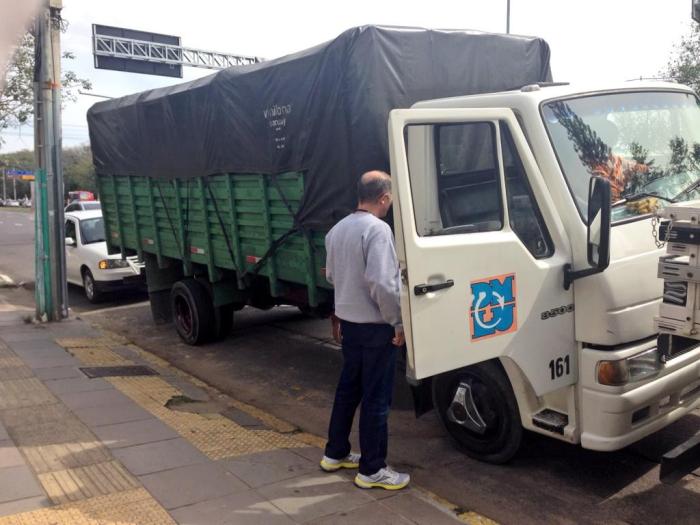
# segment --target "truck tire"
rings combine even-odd
[[[500,464],[507,462],[514,457],[520,447],[523,431],[518,406],[509,381],[500,364],[494,361],[488,361],[439,375],[433,378],[432,385],[433,403],[438,412],[443,427],[460,448],[470,457],[489,463]],[[470,391],[473,402],[469,408],[478,412],[476,429],[464,423],[469,418],[461,403],[455,403],[460,385],[463,392]]]
[[[198,345],[210,341],[215,337],[217,328],[215,310],[208,292],[204,285],[194,279],[185,279],[175,283],[172,288],[170,296],[174,322],[178,334],[184,342],[190,345]]]

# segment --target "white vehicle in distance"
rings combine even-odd
[[[104,223],[101,210],[73,211],[65,214],[66,269],[68,282],[83,287],[87,299],[93,303],[99,302],[107,293],[126,290],[136,290],[145,288],[145,277],[144,264],[135,257],[128,257],[123,260],[119,254],[109,255],[105,239]]]
[[[67,212],[82,211],[86,211],[101,210],[101,205],[100,201],[73,201],[67,205],[64,211]]]

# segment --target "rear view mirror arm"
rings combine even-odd
[[[596,274],[601,273],[608,267],[593,267],[582,270],[575,271],[570,263],[564,264],[564,289],[568,291],[573,281],[578,279],[590,276]]]

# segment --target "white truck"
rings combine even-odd
[[[669,204],[700,200],[700,102],[690,88],[670,83],[631,83],[587,90],[564,84],[539,84],[512,91],[428,101],[391,112],[389,122],[391,168],[394,185],[394,222],[402,283],[402,305],[407,343],[407,376],[422,407],[432,401],[447,431],[470,456],[496,463],[507,461],[517,452],[523,428],[598,451],[618,450],[674,422],[700,406],[700,343],[658,346],[654,317],[658,315],[664,287],[656,272],[661,251],[654,242],[655,211]]]

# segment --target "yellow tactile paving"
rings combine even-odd
[[[60,338],[55,340],[57,344],[65,348],[78,348],[83,347],[104,346],[128,344],[128,342],[126,338],[114,334],[105,337],[93,338]]]
[[[93,464],[83,467],[51,472],[39,475],[39,480],[53,503],[58,504],[85,499],[98,496],[111,494],[140,487],[139,482],[118,462],[114,460],[108,462]]]
[[[57,506],[0,518],[0,525],[27,525],[31,524],[78,525],[175,524],[170,516],[120,463],[114,459],[109,451],[91,431],[33,375],[31,370],[3,344],[0,348],[0,417],[9,434],[29,465],[35,472],[49,499]],[[113,339],[96,341],[70,340],[76,345],[69,350],[85,364],[105,365],[130,363],[101,342],[115,344]]]
[[[20,449],[24,454],[28,462],[38,474],[61,470],[84,467],[92,464],[106,462],[112,459],[108,450],[101,443],[93,439],[93,441],[79,442],[71,442],[31,446],[18,444]]]
[[[0,342],[0,357],[16,357],[16,354],[11,350],[4,343]]]
[[[17,379],[24,379],[33,377],[34,375],[31,369],[26,366],[22,365],[23,366],[17,366],[4,368],[0,368],[0,381],[12,380]]]
[[[24,362],[19,358],[15,356],[6,356],[0,355],[0,368],[20,367],[24,365]]]
[[[114,377],[108,379],[116,388],[171,427],[211,459],[220,459],[283,448],[290,448],[308,445],[323,448],[326,444],[324,438],[303,432],[296,432],[294,426],[250,405],[236,400],[228,399],[226,404],[245,412],[260,420],[274,430],[257,430],[245,428],[218,413],[210,414],[199,414],[175,410],[164,406],[173,397],[182,396],[183,392],[159,377]],[[168,524],[175,523],[143,488],[84,500],[76,503],[9,517],[10,521],[0,518],[0,525],[27,525],[46,522],[53,525],[76,524]],[[109,349],[112,344],[126,346],[143,360],[156,366],[166,369],[200,387],[209,388],[207,384],[173,367],[166,361],[140,348],[117,336],[110,336],[100,339],[62,339],[57,341],[86,365],[99,366],[131,364],[129,360]],[[70,469],[72,470],[40,477],[50,495],[55,490],[54,501],[61,497],[69,498],[71,494],[79,494],[83,497],[101,489],[86,484],[75,490],[83,478],[76,479],[77,472],[94,474],[92,469]],[[498,525],[491,520],[474,512],[464,510],[428,491],[423,491],[428,498],[452,511],[457,518],[466,523],[477,525]],[[62,485],[62,490],[54,489],[54,485]]]
[[[133,364],[131,361],[112,351],[106,346],[91,346],[89,347],[71,347],[67,349],[69,353],[81,361],[84,366],[107,366],[126,365]]]
[[[283,448],[299,447],[301,443],[290,436],[271,430],[254,430],[246,429],[220,414],[196,414],[169,409],[165,405],[171,398],[183,394],[180,390],[158,377],[122,377],[108,379],[113,385],[140,405],[167,424],[205,454],[212,459],[219,459]]]
[[[247,413],[253,417],[261,421],[278,432],[286,433],[295,431],[297,427],[255,407],[246,403],[233,399],[229,401],[232,406]]]
[[[8,409],[39,405],[58,402],[52,394],[42,383],[38,378],[32,378],[9,380],[0,383],[0,409]]]
[[[146,352],[137,346],[129,343],[126,347],[137,354],[140,358],[148,362],[153,365],[167,369],[170,369],[178,372],[180,371],[174,368],[165,360],[149,352]],[[205,384],[200,381],[201,385]],[[187,375],[185,374],[178,374],[181,375]]]
[[[304,444],[318,448],[325,449],[326,443],[326,439],[315,435],[304,432],[299,433],[294,435],[295,439]]]
[[[145,489],[140,488],[109,495],[96,497],[77,502],[73,502],[53,507],[4,517],[0,517],[0,525],[176,525],[176,523],[168,514],[150,495]]]

